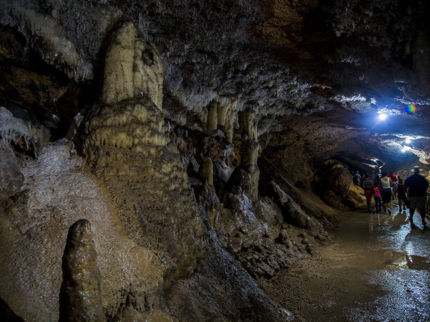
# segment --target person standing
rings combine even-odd
[[[410,215],[409,219],[412,226],[413,222],[413,216],[416,208],[421,215],[423,227],[426,227],[425,217],[425,213],[427,198],[427,190],[429,186],[428,181],[418,173],[422,171],[418,166],[414,166],[412,170],[413,174],[407,177],[404,183],[405,188],[410,202]]]
[[[396,191],[397,185],[397,176],[392,170],[390,173],[390,177],[392,181],[392,200],[395,200],[397,195],[397,189]]]
[[[366,174],[362,181],[362,187],[364,190],[367,203],[367,209],[369,213],[370,211],[370,206],[372,198],[373,188],[373,182],[370,178],[368,173],[366,173]]]
[[[356,185],[360,185],[361,180],[361,176],[358,170],[355,175],[356,183],[357,181]]]
[[[375,183],[374,188],[374,193],[375,207],[375,211],[376,213],[380,213],[381,209],[381,197],[379,189],[377,185]]]
[[[403,181],[400,177],[398,177],[397,194],[399,205],[399,214],[401,213],[402,209],[406,211],[406,201],[405,190],[404,186]]]
[[[391,215],[391,191],[392,183],[391,178],[387,176],[387,172],[385,169],[382,173],[379,183],[381,190],[380,190],[382,202],[382,206],[384,210],[384,213]]]

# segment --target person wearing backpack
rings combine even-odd
[[[362,187],[364,190],[365,195],[367,203],[368,212],[372,212],[371,211],[370,207],[372,198],[373,190],[373,182],[370,178],[368,173],[367,172],[363,180],[362,181]]]

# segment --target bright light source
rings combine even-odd
[[[406,138],[405,143],[409,144],[410,142],[411,144],[411,140],[408,138]]]
[[[387,114],[380,114],[379,117],[380,120],[384,120],[388,117]]]

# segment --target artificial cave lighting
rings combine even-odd
[[[388,115],[387,117],[387,114],[380,114],[379,117],[380,120],[383,120],[387,119]]]

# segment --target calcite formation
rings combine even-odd
[[[86,321],[91,322],[101,322],[106,321],[103,309],[101,291],[101,277],[100,272],[97,266],[97,254],[92,236],[91,225],[88,220],[83,219],[76,222],[70,227],[63,258],[62,268],[63,270],[63,279],[60,296],[60,320],[65,321],[82,322]]]
[[[84,160],[71,151],[73,144],[64,140],[47,146],[37,159],[22,161],[20,169],[25,179],[25,184],[21,193],[17,193],[2,212],[0,222],[3,232],[0,237],[0,259],[2,274],[0,281],[0,297],[5,300],[12,310],[26,321],[38,321],[46,319],[58,321],[60,309],[60,292],[63,279],[62,263],[69,229],[73,224],[82,219],[88,220],[91,224],[92,237],[97,255],[97,266],[100,271],[101,293],[103,304],[103,314],[108,318],[119,318],[126,309],[143,319],[146,315],[156,313],[160,296],[160,288],[165,270],[155,253],[141,247],[129,239],[119,219],[109,195],[100,183],[90,172]],[[72,265],[80,265],[77,261]]]
[[[177,0],[165,1],[58,1],[14,0],[0,3],[0,164],[0,308],[27,321],[59,320],[63,308],[73,307],[81,313],[97,311],[95,320],[120,321],[290,321],[290,313],[273,302],[259,289],[254,279],[270,278],[292,265],[295,258],[313,256],[316,245],[331,241],[326,230],[332,226],[335,208],[348,209],[362,205],[362,189],[351,185],[349,169],[367,171],[383,165],[405,176],[417,162],[429,163],[429,43],[428,20],[430,5],[424,1],[384,0],[282,1]],[[62,271],[63,255],[66,272],[80,270],[81,265],[97,278],[78,283],[91,288],[91,301],[62,305],[59,294],[80,294],[72,285],[79,278]],[[389,114],[387,122],[376,120],[381,112]],[[68,229],[77,222],[81,223],[72,229],[67,243]]]
[[[163,256],[167,256],[166,260],[174,260],[172,268],[175,276],[189,276],[197,268],[198,260],[205,257],[202,222],[195,216],[197,211],[194,196],[187,182],[187,178],[179,158],[179,153],[165,133],[166,129],[161,113],[151,101],[142,99],[135,100],[127,100],[113,105],[96,107],[88,117],[85,126],[84,152],[88,163],[97,177],[106,185],[117,207],[121,222],[126,227],[129,237],[141,246],[152,250]]]
[[[17,143],[21,138],[28,149],[30,149],[30,145],[34,149],[34,153],[37,158],[41,150],[47,145],[50,138],[50,134],[49,130],[44,127],[40,125],[32,124],[19,118],[14,117],[12,112],[11,112],[4,107],[0,107],[0,137],[5,141]]]
[[[2,201],[12,196],[21,191],[24,185],[24,176],[21,171],[19,166],[18,161],[13,151],[9,145],[1,141],[0,145],[0,200]]]
[[[163,72],[161,60],[154,47],[139,37],[133,23],[124,23],[117,31],[112,34],[110,44],[106,54],[103,84],[103,90],[102,101],[106,104],[111,104],[136,97],[148,96],[153,103],[160,109],[162,108],[163,90]]]
[[[83,148],[87,161],[94,173],[106,186],[116,204],[121,221],[126,228],[129,238],[141,246],[156,252],[168,263],[170,278],[190,276],[198,267],[198,262],[205,257],[204,236],[203,224],[196,216],[197,209],[193,194],[182,166],[177,148],[166,135],[167,128],[158,105],[162,104],[162,79],[160,59],[152,52],[142,53],[144,43],[138,39],[133,24],[127,23],[113,34],[113,43],[106,56],[104,82],[102,100],[105,104],[96,107],[87,115]],[[142,84],[149,85],[142,89]]]
[[[242,112],[239,116],[240,129],[238,134],[241,135],[241,142],[242,142],[240,151],[241,157],[240,164],[234,171],[229,179],[226,188],[227,191],[234,194],[239,194],[240,192],[236,189],[241,189],[252,201],[256,201],[258,198],[258,188],[260,172],[257,163],[260,146],[257,141],[257,121],[254,113],[250,112]],[[226,196],[227,200],[230,198]]]

